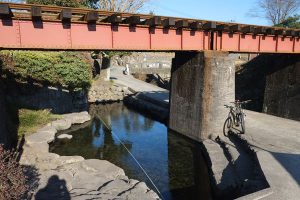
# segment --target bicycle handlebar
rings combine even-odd
[[[241,101],[237,100],[233,102],[229,102],[231,103],[238,104],[245,104],[250,102],[253,100],[249,100]]]
[[[233,106],[225,105],[223,106],[226,108],[235,108]]]

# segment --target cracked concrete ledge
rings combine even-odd
[[[273,192],[268,183],[260,166],[255,150],[251,146],[247,145],[247,141],[241,140],[238,138],[221,138],[212,136],[211,139],[203,141],[205,157],[209,165],[213,190],[217,199],[222,199],[226,198],[243,200],[258,199],[262,199],[272,194]]]
[[[33,134],[25,138],[25,143],[23,147],[23,152],[19,163],[32,169],[36,168],[36,173],[29,171],[27,172],[30,178],[32,190],[29,199],[41,199],[45,200],[62,199],[73,199],[77,200],[94,199],[123,199],[138,200],[143,199],[147,200],[160,199],[156,193],[147,187],[145,183],[134,180],[127,177],[122,169],[111,163],[105,160],[92,159],[86,160],[80,156],[61,156],[49,152],[49,143],[55,140],[57,131],[69,129],[72,124],[83,124],[91,119],[90,115],[86,112],[65,114],[60,119],[50,123]]]

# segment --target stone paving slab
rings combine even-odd
[[[31,199],[42,200],[65,199],[85,200],[88,199],[127,199],[131,200],[146,199],[152,200],[156,199],[160,199],[158,195],[147,187],[145,183],[130,179],[125,175],[124,170],[109,162],[104,160],[91,159],[87,160],[80,156],[61,156],[49,152],[49,143],[55,139],[57,131],[70,128],[71,124],[79,124],[87,122],[91,119],[90,115],[86,112],[81,112],[62,115],[62,119],[53,122],[40,129],[35,133],[25,138],[25,144],[23,147],[23,152],[19,163],[23,165],[28,169],[28,173],[32,183]]]

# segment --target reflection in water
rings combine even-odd
[[[108,160],[124,169],[127,176],[131,178],[146,182],[148,186],[154,189],[149,180],[122,145],[118,138],[121,140],[145,169],[164,197],[164,199],[211,199],[210,187],[207,169],[198,144],[174,133],[168,132],[166,126],[158,122],[154,121],[126,108],[122,103],[115,103],[106,105],[92,106],[90,112],[94,117],[93,121],[86,126],[67,133],[73,135],[73,139],[69,141],[56,141],[51,146],[51,151],[62,155],[80,155],[87,159],[95,158]],[[105,127],[99,119],[100,117],[109,128]]]

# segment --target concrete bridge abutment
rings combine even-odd
[[[235,73],[234,56],[227,52],[207,51],[202,52],[176,52],[175,58],[173,60],[171,74],[170,110],[169,128],[190,138],[199,141],[205,140],[211,135],[218,135],[222,134],[223,124],[227,116],[228,110],[224,108],[224,104],[235,100]]]

